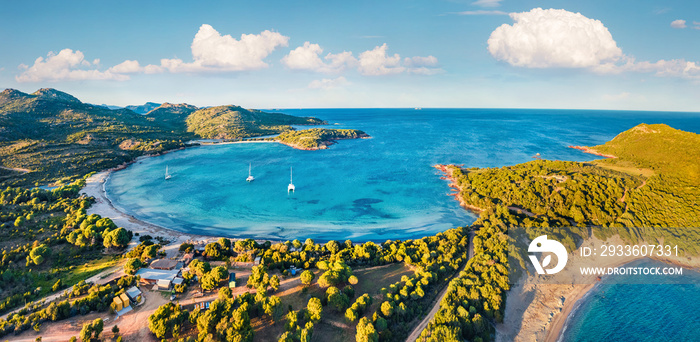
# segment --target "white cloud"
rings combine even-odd
[[[308,86],[308,88],[313,89],[329,89],[341,87],[351,84],[345,77],[341,76],[333,79],[327,79],[315,80],[311,82]]]
[[[626,70],[641,72],[653,73],[657,76],[664,77],[677,77],[691,79],[700,79],[700,67],[696,62],[692,62],[681,59],[674,59],[672,60],[661,60],[652,63],[647,61],[637,62],[633,61],[622,67]]]
[[[240,40],[236,39],[229,35],[222,35],[210,25],[203,24],[195,36],[191,46],[193,62],[188,63],[178,59],[161,59],[161,66],[171,72],[233,71],[253,70],[265,68],[269,65],[263,60],[279,46],[288,46],[289,37],[284,36],[277,32],[266,30],[258,34],[242,34]]]
[[[493,31],[488,41],[488,49],[492,56],[515,66],[534,68],[562,67],[567,68],[593,68],[618,61],[622,56],[622,51],[616,44],[607,28],[600,21],[587,18],[579,13],[574,13],[563,10],[536,8],[528,12],[510,14],[511,18],[516,22],[512,25],[504,24]]]
[[[506,12],[497,10],[477,10],[473,11],[466,11],[458,12],[455,14],[462,15],[509,15]]]
[[[35,60],[34,64],[30,67],[20,63],[20,69],[25,70],[14,78],[19,82],[65,81],[80,80],[128,80],[128,76],[110,70],[104,71],[97,70],[98,59],[92,63],[84,59],[84,55],[81,51],[68,49],[63,49],[57,55],[53,52],[49,52],[46,58],[40,57]]]
[[[485,7],[496,7],[500,6],[500,2],[503,0],[476,0],[478,1],[471,3],[474,5]]]
[[[681,29],[687,27],[686,22],[686,20],[679,19],[671,22],[670,26],[673,28]]]
[[[654,62],[643,61],[637,62],[634,57],[623,54],[608,30],[600,21],[587,18],[579,13],[574,13],[563,10],[537,8],[527,12],[509,14],[515,22],[513,25],[504,24],[493,31],[488,41],[488,49],[492,56],[515,66],[533,68],[584,68],[598,73],[607,74],[626,72],[654,73],[658,77],[677,77],[691,79],[700,79],[700,68],[696,62],[687,61],[683,59],[661,60]]]
[[[442,69],[437,68],[437,58],[433,56],[422,57],[418,56],[402,59],[397,53],[392,56],[387,55],[388,46],[384,44],[373,49],[361,53],[356,59],[351,52],[346,51],[336,54],[327,54],[322,60],[323,49],[317,44],[305,42],[303,46],[297,47],[282,59],[283,64],[291,69],[330,73],[338,73],[347,68],[356,67],[361,74],[374,76],[396,74],[404,72],[429,75],[442,72]]]
[[[107,71],[109,71],[117,73],[134,73],[141,72],[144,70],[140,66],[138,61],[134,60],[127,60],[125,61],[112,67]]]
[[[344,51],[338,54],[327,54],[324,59],[328,62],[325,62],[319,57],[323,50],[318,44],[312,44],[307,41],[304,45],[296,48],[283,58],[282,61],[289,69],[306,70],[329,73],[339,72],[347,67],[351,67],[357,65],[357,59],[353,57],[351,52]]]
[[[401,58],[397,53],[392,56],[387,55],[387,50],[388,48],[386,42],[382,46],[378,46],[371,50],[363,52],[359,55],[359,72],[365,75],[382,75],[395,74],[404,72],[407,69],[401,65]]]

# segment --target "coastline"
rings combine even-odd
[[[607,158],[615,159],[617,157],[613,155],[609,155],[601,153],[590,147],[584,146],[575,146],[571,145],[567,147],[570,148],[580,150],[585,153],[600,156]]]
[[[122,227],[140,235],[144,235],[159,236],[171,242],[169,246],[174,244],[176,249],[181,244],[188,241],[208,241],[217,237],[184,233],[140,220],[117,209],[106,196],[104,185],[111,174],[116,169],[111,169],[94,174],[86,180],[86,186],[80,192],[81,195],[95,198],[95,203],[90,206],[87,210],[87,214],[98,214],[103,217],[109,217],[117,226]],[[134,236],[128,247],[138,244],[138,237]],[[145,155],[134,160],[141,160]]]
[[[449,181],[448,185],[453,193],[447,195],[454,197],[460,204],[460,206],[467,210],[477,214],[479,214],[485,210],[485,209],[471,205],[465,202],[460,195],[462,190],[459,186],[456,179],[452,177],[452,174],[449,169],[451,167],[460,167],[456,165],[449,165],[437,164],[433,166],[433,167],[441,171],[445,175],[440,178]]]

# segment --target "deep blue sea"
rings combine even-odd
[[[351,239],[356,241],[418,238],[454,227],[468,225],[476,218],[460,206],[449,194],[448,183],[432,165],[453,163],[473,167],[497,167],[531,161],[538,152],[545,159],[586,161],[597,158],[566,147],[570,145],[597,145],[612,139],[615,135],[640,123],[665,123],[679,129],[700,132],[700,113],[684,113],[559,110],[473,109],[308,109],[281,111],[296,116],[314,116],[328,121],[332,127],[364,130],[372,139],[343,140],[326,150],[301,151],[276,143],[252,143],[194,147],[155,158],[148,158],[112,175],[106,185],[108,195],[117,207],[143,220],[184,232],[278,240],[314,238],[318,241]],[[296,193],[287,194],[292,166]],[[246,183],[250,162],[256,181]],[[168,182],[164,180],[166,165],[173,176]]]
[[[684,269],[683,276],[665,277],[654,277],[655,284],[638,284],[646,281],[639,276],[623,276],[605,279],[595,286],[582,300],[570,316],[559,340],[568,342],[609,341],[631,342],[684,341],[700,341],[700,273]],[[656,267],[668,267],[669,265],[648,259],[642,259],[629,264],[627,266]]]

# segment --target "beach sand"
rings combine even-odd
[[[114,207],[107,197],[104,189],[104,185],[112,171],[108,170],[96,174],[90,177],[86,181],[86,186],[81,190],[81,194],[94,197],[96,201],[87,211],[88,214],[97,214],[103,217],[109,217],[117,226],[130,230],[135,233],[133,238],[129,245],[129,249],[138,244],[138,239],[137,232],[140,236],[149,235],[155,237],[159,236],[171,242],[169,245],[163,248],[169,257],[173,256],[177,254],[177,250],[182,243],[195,241],[208,243],[217,240],[217,237],[211,237],[184,233],[169,229],[140,220],[120,211]]]

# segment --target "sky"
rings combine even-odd
[[[410,107],[607,109],[628,110],[700,111],[700,1],[604,0],[576,1],[483,0],[299,1],[260,1],[32,1],[4,1],[0,15],[0,88],[12,88],[31,93],[40,88],[54,88],[72,94],[85,102],[123,106],[151,102],[189,103],[198,106],[234,104],[250,108],[329,108]]]

